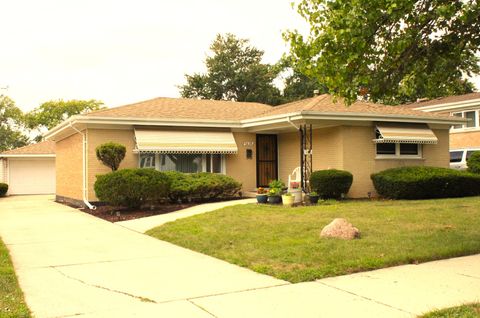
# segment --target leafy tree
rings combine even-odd
[[[319,83],[317,79],[311,78],[303,74],[296,70],[293,70],[293,73],[285,79],[285,87],[283,91],[283,95],[285,102],[290,102],[294,101],[313,97],[316,90],[320,94],[328,93],[328,88],[324,85]]]
[[[27,145],[29,141],[28,137],[23,134],[22,129],[22,120],[23,116],[22,112],[15,104],[13,100],[8,97],[4,95],[0,95],[0,152],[8,150]]]
[[[325,84],[330,91],[336,95],[344,97],[348,103],[355,101],[360,94],[373,101],[395,104],[416,100],[421,97],[433,98],[453,94],[470,92],[473,88],[472,84],[463,77],[480,73],[479,60],[475,55],[480,46],[480,3],[476,0],[302,0],[297,7],[298,11],[310,25],[309,36],[304,37],[296,31],[287,32],[284,37],[290,42],[292,55],[301,71]]]
[[[25,121],[27,126],[32,130],[36,130],[40,133],[54,127],[70,117],[74,115],[82,114],[101,109],[103,105],[103,101],[93,100],[70,100],[66,101],[62,100],[54,100],[46,102],[25,115]],[[40,135],[36,137],[37,142],[41,139]]]
[[[107,166],[113,171],[117,171],[121,162],[124,158],[126,153],[126,147],[120,144],[112,142],[108,142],[98,146],[96,149],[96,155],[97,159]]]
[[[261,62],[264,52],[250,45],[249,40],[237,38],[234,34],[219,35],[219,34],[213,42],[210,48],[213,55],[206,58],[205,62],[207,69],[207,74],[201,74],[185,75],[187,84],[179,86],[181,96],[185,98],[194,98],[220,100],[226,100],[267,103],[267,104],[276,105],[282,101],[280,91],[273,83],[278,74],[277,68],[268,64],[264,64]]]

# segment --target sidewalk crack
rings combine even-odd
[[[199,305],[188,299],[186,300],[198,308],[215,318],[217,318],[219,317],[210,312],[205,308]]]
[[[384,306],[412,315],[414,315],[414,313],[408,311],[382,302],[359,294],[331,285],[318,281],[316,281],[316,282],[325,286],[356,296],[362,298],[366,300],[371,301]]]
[[[85,285],[88,286],[96,288],[105,290],[111,292],[120,294],[139,300],[143,302],[156,303],[158,303],[157,302],[153,300],[146,297],[134,295],[123,291],[112,289],[102,286],[94,284],[87,283],[87,282],[69,275],[63,272],[59,269],[53,266],[49,267],[53,269],[63,276],[71,280],[73,280]]]

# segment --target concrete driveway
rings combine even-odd
[[[9,249],[26,300],[35,317],[135,317],[213,317],[203,309],[189,300],[199,297],[281,285],[285,282],[164,242],[110,223],[54,202],[52,197],[40,196],[19,196],[0,199],[0,235]]]
[[[434,308],[439,308],[480,300],[480,255],[416,265],[409,265],[346,276],[330,278],[308,283],[292,284],[267,276],[158,240],[54,202],[52,197],[38,196],[17,197],[0,198],[0,235],[10,251],[20,284],[29,307],[36,318],[71,317],[241,317],[389,317],[411,317]]]

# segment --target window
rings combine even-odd
[[[476,118],[477,112],[475,111],[469,111],[464,113],[465,118],[469,119],[469,120],[466,125],[466,127],[476,127]]]
[[[450,162],[453,163],[457,163],[462,161],[463,153],[463,151],[454,151],[450,152]]]
[[[140,167],[143,168],[155,168],[155,154],[141,154],[140,157]]]
[[[141,154],[139,158],[139,166],[142,168],[154,168],[161,171],[176,171],[186,173],[208,172],[217,173],[223,173],[224,169],[224,155],[218,154]]]
[[[376,150],[377,158],[421,158],[421,149],[422,149],[420,144],[410,143],[376,143]]]
[[[453,126],[453,129],[476,128],[480,127],[478,116],[479,118],[479,113],[478,115],[479,110],[473,110],[469,111],[466,111],[462,112],[452,113],[453,116],[459,117],[463,118],[468,119],[468,122],[464,124],[460,124],[456,125]]]
[[[378,143],[377,146],[377,155],[395,155],[396,151],[396,144],[394,143]]]
[[[419,145],[417,144],[403,143],[401,144],[400,145],[400,155],[418,155],[419,153]]]

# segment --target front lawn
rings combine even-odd
[[[8,250],[0,239],[0,317],[5,318],[25,318],[30,317],[29,310],[25,303],[21,289],[19,288],[17,279],[9,257]]]
[[[466,305],[435,311],[431,312],[421,316],[420,318],[480,318],[480,304],[479,303]]]
[[[480,197],[468,198],[416,201],[351,201],[311,207],[285,208],[281,206],[259,205],[254,204],[229,207],[213,212],[178,220],[153,229],[147,232],[151,236],[270,275],[293,282],[309,281],[321,278],[409,263],[414,263],[480,253]],[[361,239],[352,241],[320,238],[319,234],[322,228],[337,217],[344,217],[361,230]]]

